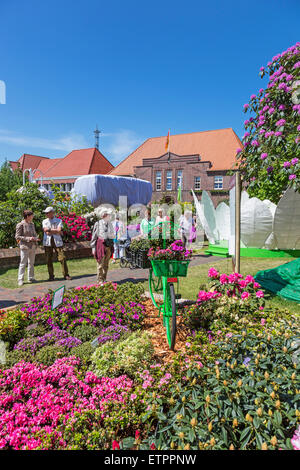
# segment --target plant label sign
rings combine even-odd
[[[51,309],[53,310],[62,304],[64,295],[65,287],[65,285],[61,286],[61,287],[54,291],[52,301],[52,305]]]

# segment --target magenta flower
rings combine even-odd
[[[285,168],[286,168],[290,167],[291,163],[289,161],[285,161],[283,165],[284,167]]]
[[[277,121],[276,124],[277,127],[280,127],[285,125],[286,121],[285,119],[281,119]]]
[[[293,180],[297,177],[296,176],[295,174],[291,174],[290,176],[289,174],[289,180]]]
[[[267,158],[268,157],[268,153],[262,153],[261,156],[262,161],[263,160]]]
[[[292,165],[296,165],[299,161],[299,159],[295,157],[295,158],[292,159],[291,162]]]

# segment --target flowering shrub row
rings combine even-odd
[[[106,412],[106,405],[115,402],[123,405],[128,399],[128,394],[133,382],[125,376],[112,379],[104,377],[98,378],[92,372],[88,372],[82,377],[79,371],[80,360],[73,357],[58,360],[50,367],[22,362],[9,369],[0,371],[0,449],[44,449],[67,448],[68,442],[63,437],[63,429],[68,420],[77,413],[83,413],[90,410],[100,410],[102,422]]]
[[[91,240],[92,233],[87,221],[84,217],[76,215],[75,213],[71,213],[67,215],[63,214],[59,214],[58,217],[62,219],[63,223],[63,233],[65,241],[87,241]]]

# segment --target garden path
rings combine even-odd
[[[68,290],[68,288],[96,283],[96,275],[84,275],[80,276],[76,276],[69,281],[65,281],[61,278],[51,282],[46,281],[41,283],[27,285],[17,289],[11,289],[0,287],[0,309],[14,306],[21,303],[28,302],[31,298],[45,295],[49,289],[55,290],[56,289],[64,284]],[[145,282],[148,278],[148,269],[136,269],[132,270],[128,268],[117,269],[109,270],[107,280],[117,282]],[[219,258],[208,255],[199,255],[192,258],[191,265],[208,264],[224,258]]]

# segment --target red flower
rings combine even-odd
[[[140,438],[140,431],[138,430],[136,430],[135,435],[135,440],[139,440]]]
[[[153,442],[150,447],[151,450],[155,450],[156,448],[155,444]]]
[[[117,450],[120,449],[119,443],[115,440],[114,440],[112,444],[112,448],[113,450]]]

